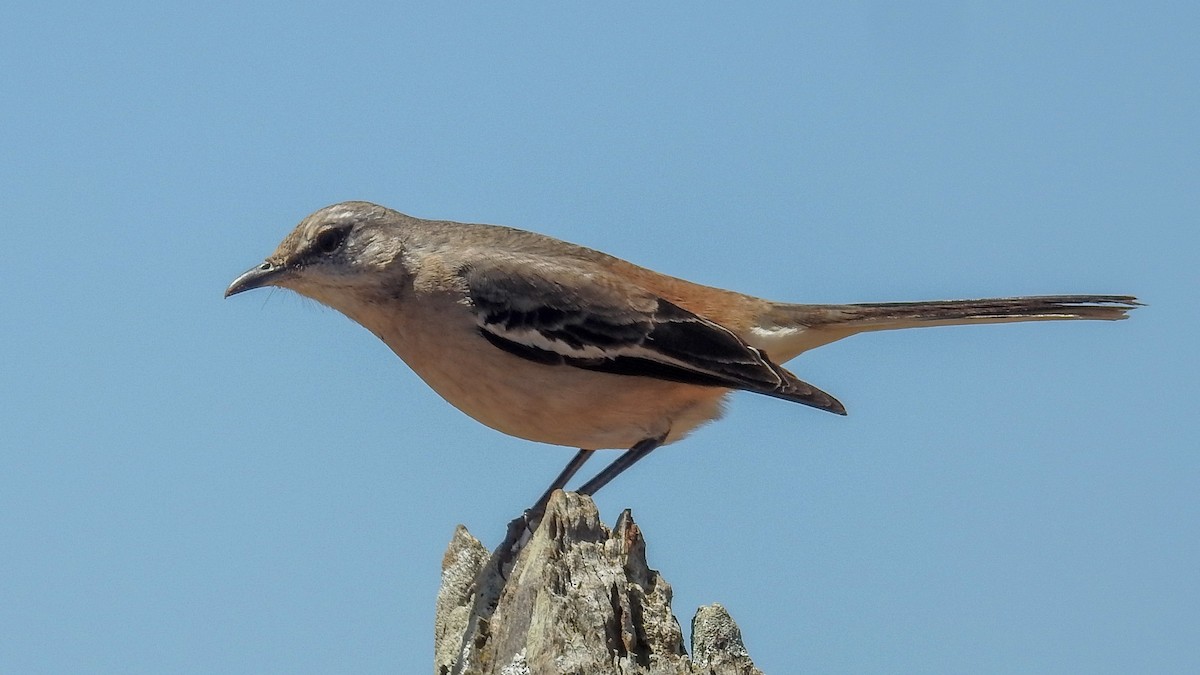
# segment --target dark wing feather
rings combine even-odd
[[[496,347],[520,357],[547,365],[561,365],[628,376],[649,377],[692,384],[748,390],[845,415],[844,407],[830,395],[802,381],[724,327],[599,270],[566,269],[539,259],[508,258],[470,266],[461,271],[483,337]]]

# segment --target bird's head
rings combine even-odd
[[[401,271],[396,264],[403,247],[403,225],[405,216],[384,207],[366,202],[344,202],[320,209],[306,218],[284,238],[275,251],[261,263],[237,277],[224,292],[226,297],[256,288],[271,286],[289,289],[335,308],[346,310],[345,303],[378,292],[381,280],[393,275],[380,273]]]

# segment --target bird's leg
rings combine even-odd
[[[527,512],[540,518],[553,492],[564,487],[567,483],[591,457],[597,451],[585,449],[580,449],[572,458],[531,509]]]
[[[545,512],[548,502],[554,491],[563,488],[596,451],[581,448],[562,470],[534,505],[520,516],[509,523],[508,530],[505,539],[498,549],[497,564],[503,578],[509,573],[507,568],[515,559],[517,555],[539,524]]]
[[[505,539],[498,548],[494,558],[501,577],[505,578],[517,556],[539,525],[553,491],[563,487],[594,454],[594,450],[581,449],[572,458],[533,507],[509,523]],[[663,444],[666,434],[659,437],[644,439],[633,446],[581,487],[577,492],[590,496],[638,461]]]
[[[641,440],[615,460],[598,474],[579,488],[578,493],[591,496],[621,473],[662,445],[666,435],[658,437]]]

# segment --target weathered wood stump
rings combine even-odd
[[[647,564],[643,535],[626,509],[611,532],[601,521],[592,499],[573,493],[556,492],[550,501],[544,518],[531,535],[515,520],[508,539],[492,554],[461,525],[457,528],[443,560],[442,584],[438,594],[435,624],[435,675],[763,675],[754,666],[744,646],[739,630],[724,608],[716,604],[698,609],[692,623],[691,658],[685,653],[681,628],[671,611],[672,587]]]

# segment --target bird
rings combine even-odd
[[[721,416],[725,400],[732,391],[749,391],[844,416],[847,409],[831,395],[802,380],[781,365],[807,351],[859,333],[919,327],[1053,320],[1120,320],[1141,303],[1125,295],[1070,295],[858,304],[800,304],[771,301],[662,274],[601,252],[529,231],[503,226],[420,219],[373,203],[352,200],[324,207],[303,219],[263,262],[240,275],[225,289],[225,298],[259,287],[285,288],[332,308],[372,332],[447,402],[485,425],[517,438],[579,449],[534,506],[544,506],[552,491],[564,487],[597,450],[625,451],[577,491],[591,495],[656,448],[682,439],[696,428]]]

